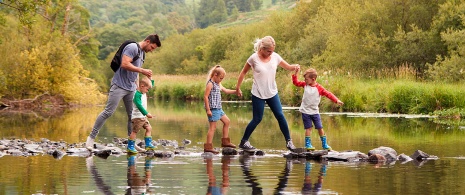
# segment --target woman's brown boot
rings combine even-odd
[[[223,147],[227,147],[236,148],[236,145],[235,145],[230,142],[230,138],[222,138],[222,142],[221,146]]]
[[[205,143],[204,146],[204,152],[210,152],[214,154],[218,154],[219,152],[215,150],[214,149],[212,144]]]

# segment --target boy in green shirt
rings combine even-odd
[[[152,145],[152,141],[151,132],[152,128],[147,118],[153,118],[153,116],[146,110],[147,106],[147,98],[146,94],[150,88],[154,85],[154,81],[150,78],[143,76],[139,82],[139,86],[134,96],[133,101],[133,110],[131,116],[132,127],[132,131],[129,137],[127,149],[128,153],[136,154],[139,152],[135,148],[135,141],[138,131],[142,128],[146,130],[144,139],[145,141],[145,150],[154,150],[155,146]]]

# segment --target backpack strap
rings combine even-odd
[[[139,59],[139,58],[141,54],[141,49],[140,45],[136,42],[136,44],[138,48],[138,55],[133,58],[133,62]],[[145,54],[143,57],[143,62],[145,59]]]

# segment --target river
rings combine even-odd
[[[439,158],[418,163],[411,161],[406,163],[376,164],[361,162],[319,161],[300,159],[289,160],[283,157],[286,152],[284,139],[270,110],[266,108],[263,120],[252,135],[250,143],[265,152],[265,156],[225,156],[219,155],[208,157],[202,155],[203,144],[206,139],[208,124],[202,102],[164,101],[150,99],[148,109],[156,117],[150,120],[153,130],[153,139],[171,140],[180,143],[185,139],[192,141],[186,148],[186,152],[169,158],[150,158],[139,156],[131,158],[126,155],[114,155],[104,158],[94,156],[86,157],[67,155],[58,159],[46,154],[26,157],[7,155],[0,157],[0,194],[142,194],[240,194],[431,194],[465,194],[465,127],[435,123],[435,117],[419,115],[396,115],[369,113],[330,113],[322,111],[322,121],[330,146],[337,151],[351,150],[366,153],[370,150],[382,146],[390,147],[396,150],[398,154],[412,155],[417,149]],[[4,139],[18,139],[39,140],[43,138],[56,141],[63,141],[69,144],[84,142],[90,132],[96,116],[103,110],[102,106],[66,110],[61,116],[44,116],[36,113],[0,112],[0,136]],[[252,116],[250,102],[225,102],[222,107],[231,120],[230,136],[233,143],[238,145],[245,128]],[[95,140],[100,143],[111,143],[114,137],[126,138],[126,116],[122,104],[116,112],[106,123]],[[300,114],[296,108],[286,106],[284,110],[295,146],[304,147],[304,132]],[[221,143],[221,123],[219,123],[214,138],[214,146],[219,147]],[[321,143],[318,139],[317,130],[312,135],[313,144],[317,149],[321,149]],[[174,151],[174,148],[159,145],[157,150]],[[138,139],[143,139],[143,133],[139,132]]]

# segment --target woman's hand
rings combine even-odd
[[[242,97],[242,92],[240,88],[239,88],[237,89],[236,90],[236,94],[238,97]]]

